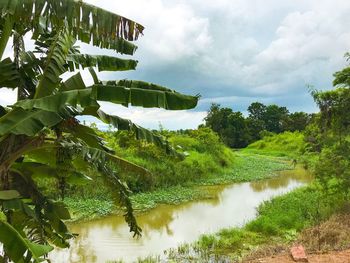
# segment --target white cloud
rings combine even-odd
[[[162,109],[146,109],[138,107],[132,107],[128,108],[121,106],[117,106],[111,103],[101,103],[102,109],[110,114],[120,116],[120,117],[129,119],[135,123],[147,128],[154,129],[158,129],[160,124],[166,129],[174,130],[179,129],[189,129],[196,128],[199,124],[203,123],[203,120],[206,115],[206,112],[196,111],[198,112],[188,111],[169,111]]]
[[[160,84],[191,94],[201,93],[203,99],[199,106],[199,113],[191,111],[183,112],[168,112],[160,110],[123,109],[108,105],[108,111],[118,113],[148,127],[157,128],[159,119],[170,127],[196,127],[200,122],[211,102],[215,101],[238,110],[244,110],[253,101],[259,100],[268,103],[277,103],[285,105],[292,109],[314,109],[311,97],[305,85],[310,84],[318,88],[331,88],[332,73],[345,66],[344,53],[349,51],[350,31],[349,0],[297,0],[291,1],[269,0],[264,1],[258,0],[134,0],[123,1],[105,0],[84,0],[86,1],[139,22],[146,27],[144,36],[136,43],[139,47],[135,57],[139,62],[138,70],[128,73],[100,73],[102,79],[116,79],[120,78],[141,79]],[[0,101],[8,100],[9,93],[5,92]],[[97,51],[85,47],[87,51]]]
[[[88,2],[119,14],[135,20],[145,26],[145,36],[141,37],[138,43],[139,48],[138,52],[147,57],[141,63],[148,64],[159,63],[160,60],[168,63],[175,60],[179,60],[191,56],[197,56],[205,52],[211,44],[211,39],[208,32],[208,18],[199,17],[195,15],[194,10],[186,4],[168,4],[168,2],[159,0],[149,0],[145,1],[137,0],[131,0],[119,2],[100,0],[88,0]]]
[[[4,88],[0,89],[0,105],[5,106],[11,105],[16,102],[17,97],[16,90],[6,89],[8,88]]]

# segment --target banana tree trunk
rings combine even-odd
[[[19,161],[25,151],[37,147],[43,143],[45,137],[41,136],[32,138],[26,136],[20,135],[9,135],[0,142],[0,190],[11,190],[11,176],[10,167],[15,161]],[[6,221],[11,225],[11,211],[5,211],[2,206],[0,207],[6,217]],[[7,256],[5,251],[3,251],[3,262],[7,263],[11,261]]]

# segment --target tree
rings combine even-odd
[[[350,130],[350,119],[349,115],[350,109],[350,68],[349,66],[334,74],[335,78],[333,82],[335,89],[327,91],[320,91],[314,90],[311,93],[320,110],[316,123],[313,124],[313,130],[319,129],[320,137],[319,141],[322,147],[319,160],[315,166],[315,171],[316,177],[326,189],[333,193],[338,193],[342,194],[348,199],[350,191],[350,178],[349,174],[350,168],[350,144],[349,140]],[[346,54],[349,61],[349,53]]]
[[[248,108],[249,116],[250,118],[255,120],[264,121],[266,112],[266,105],[263,104],[259,102],[253,102]]]
[[[287,108],[278,106],[278,105],[273,104],[268,106],[267,106],[264,114],[263,119],[265,123],[266,130],[272,132],[276,133],[280,133],[284,131],[285,129],[284,130],[285,121],[287,120],[289,112]]]
[[[305,130],[306,126],[310,123],[310,119],[311,119],[310,115],[304,112],[293,112],[295,113],[290,113],[286,119],[284,129],[290,131],[294,132],[295,131],[301,131]]]
[[[93,68],[103,71],[134,70],[138,62],[131,59],[123,59],[112,56],[81,54],[76,44],[77,40],[102,48],[110,49],[122,54],[133,55],[137,48],[133,43],[143,31],[143,26],[131,20],[80,1],[68,0],[2,0],[0,4],[0,88],[6,87],[17,90],[17,102],[8,108],[0,105],[0,241],[3,245],[3,255],[0,260],[4,262],[41,262],[46,254],[53,249],[52,245],[62,247],[69,246],[67,240],[72,237],[63,221],[71,217],[63,203],[50,200],[38,187],[36,178],[53,177],[57,180],[59,190],[63,199],[67,184],[77,182],[82,183],[91,179],[82,173],[86,169],[94,169],[103,174],[105,179],[113,189],[120,203],[125,209],[125,218],[133,233],[138,236],[141,231],[136,222],[129,198],[129,191],[112,168],[111,163],[142,173],[149,173],[145,169],[116,156],[112,150],[108,148],[94,130],[80,123],[75,117],[85,115],[94,116],[120,130],[130,131],[139,139],[154,143],[162,147],[168,152],[172,152],[171,146],[159,136],[125,119],[105,113],[99,109],[99,101],[108,101],[117,104],[178,110],[189,109],[195,107],[199,97],[184,95],[164,87],[140,81],[124,80],[101,81]],[[87,87],[78,69],[88,67],[95,83]],[[30,32],[35,43],[35,50],[26,50],[23,39]],[[13,42],[13,61],[9,58],[2,59],[5,49],[11,38]],[[76,72],[64,81],[60,76],[67,71]]]
[[[334,90],[319,92],[321,91],[313,91],[312,94],[316,103],[320,109],[320,126],[322,132],[331,135],[335,136],[341,141],[343,137],[349,134],[350,122],[350,117],[348,113],[350,112],[350,89],[347,87],[339,87]]]
[[[229,108],[220,108],[220,104],[212,104],[212,105],[205,120],[205,125],[210,128],[214,131],[218,133],[223,142],[228,146],[234,148],[241,148],[247,146],[249,139],[249,133],[247,125],[244,117],[241,112],[234,112]]]
[[[250,117],[246,118],[246,123],[250,137],[249,143],[259,140],[262,138],[261,134],[265,129],[265,122],[262,120]]]
[[[220,132],[220,130],[226,126],[228,125],[224,123],[227,119],[227,115],[231,113],[233,111],[231,110],[226,110],[225,112],[220,108],[220,104],[213,103],[210,108],[208,112],[206,117],[204,118],[206,126],[211,128],[214,131],[218,133]]]
[[[228,120],[229,124],[227,128],[222,131],[222,134],[225,139],[224,142],[229,146],[233,148],[242,148],[247,146],[250,140],[249,130],[248,129],[246,121],[242,113],[240,112],[233,112],[229,115]]]

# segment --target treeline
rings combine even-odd
[[[235,112],[230,108],[221,108],[219,104],[212,104],[212,105],[206,117],[204,126],[209,127],[218,134],[225,144],[232,148],[242,148],[247,146],[247,145],[260,139],[268,132],[279,134],[286,131],[303,131],[311,121],[314,115],[303,112],[298,112],[290,113],[288,109],[274,104],[270,105],[265,105],[259,102],[254,102],[247,109],[249,114],[247,118],[239,111]]]

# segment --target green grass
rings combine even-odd
[[[282,196],[276,197],[269,201],[265,202],[259,206],[257,218],[249,222],[243,228],[232,228],[224,229],[215,234],[202,235],[198,241],[192,244],[185,244],[176,249],[169,250],[169,256],[171,260],[194,258],[199,261],[210,255],[216,255],[217,258],[230,258],[230,260],[238,260],[251,251],[262,245],[267,245],[288,243],[294,241],[297,237],[299,232],[309,226],[315,225],[322,221],[327,219],[333,214],[341,210],[346,202],[341,200],[339,196],[333,196],[325,195],[314,184],[309,186],[297,189]],[[192,252],[195,251],[195,256]]]
[[[103,200],[95,198],[84,199],[80,198],[73,197],[69,197],[64,199],[64,201],[71,213],[71,215],[74,221],[82,220],[89,220],[100,217],[108,215],[112,213],[116,210],[116,206],[114,204],[111,200]]]
[[[283,156],[291,158],[296,158],[297,160],[301,153],[303,153],[306,146],[304,139],[304,135],[299,132],[286,132],[279,134],[267,135],[262,139],[251,144],[247,148],[243,149],[243,151],[273,156]]]
[[[211,198],[210,193],[199,188],[191,187],[185,187],[178,186],[165,189],[160,189],[154,192],[142,193],[134,195],[131,198],[133,204],[133,208],[138,212],[143,212],[153,208],[160,204],[173,204],[175,205],[190,201],[201,199]]]
[[[153,208],[160,204],[176,204],[204,198],[211,198],[210,194],[198,186],[225,184],[238,182],[259,180],[269,178],[277,175],[278,171],[287,170],[292,168],[291,162],[285,157],[263,155],[255,153],[251,150],[233,151],[222,144],[217,136],[210,129],[200,129],[186,133],[168,133],[167,137],[171,144],[181,152],[186,153],[187,157],[183,159],[179,159],[166,155],[164,151],[153,145],[142,143],[123,133],[103,133],[110,146],[122,157],[146,168],[151,171],[152,176],[141,175],[120,171],[119,175],[129,186],[134,193],[131,197],[136,212],[143,212]],[[75,219],[88,219],[119,212],[112,199],[112,189],[105,185],[101,177],[89,174],[95,180],[90,184],[69,189],[65,202],[73,213]],[[298,145],[302,136],[298,133],[286,133],[282,135],[278,135],[264,140],[274,142],[286,142],[285,136],[290,140],[295,137]]]
[[[287,170],[292,168],[291,164],[282,158],[271,157],[259,155],[235,152],[233,167],[223,169],[219,172],[200,177],[195,182],[194,180],[185,182],[181,185],[166,187],[161,187],[153,191],[136,193],[131,196],[131,200],[136,213],[147,211],[161,204],[178,204],[195,200],[212,198],[211,192],[206,191],[202,186],[210,185],[227,184],[237,182],[260,180],[276,176],[278,175],[278,171]],[[101,216],[105,216],[112,213],[117,214],[122,212],[115,206],[108,189],[103,187],[103,183],[99,183],[99,187],[95,187],[96,189],[89,191],[89,187],[83,189],[85,190],[76,191],[65,198],[65,202],[72,212],[74,220],[89,220]]]
[[[206,184],[213,184],[211,185],[220,184],[230,183],[237,182],[252,181],[259,180],[269,178],[278,175],[278,171],[288,170],[292,168],[291,162],[283,158],[267,156],[259,155],[251,153],[236,152],[235,157],[234,167],[231,171],[220,176],[211,177],[201,181],[201,183]]]

